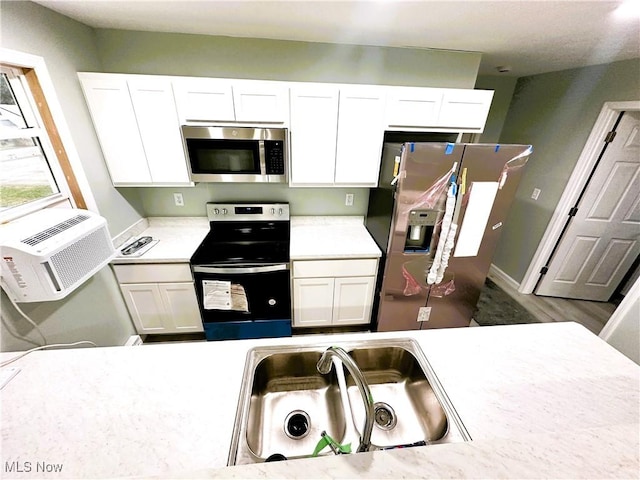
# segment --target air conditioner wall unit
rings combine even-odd
[[[35,302],[57,300],[64,298],[112,260],[116,256],[105,218],[86,210],[78,209],[45,209],[1,226],[0,233],[2,286],[10,297],[17,302]]]

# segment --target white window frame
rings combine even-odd
[[[34,70],[52,117],[78,185],[88,210],[99,213],[96,203],[73,141],[47,68],[43,58],[38,56],[3,48],[0,48],[0,63],[16,67]],[[33,97],[28,98],[40,130],[35,136],[39,137],[53,175],[59,188],[60,193],[0,212],[0,224],[29,214],[42,209],[54,207],[71,208],[76,207],[73,197],[70,193],[66,179],[43,123],[38,109],[35,104]],[[26,95],[31,95],[29,87],[25,86]]]

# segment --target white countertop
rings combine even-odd
[[[377,258],[381,256],[381,252],[365,227],[361,216],[330,217],[316,216],[291,217],[291,243],[290,252],[292,261],[310,259]]]
[[[291,221],[290,252],[291,260],[314,259],[370,258],[381,257],[381,252],[364,226],[363,216],[292,216]],[[148,228],[135,230],[135,237],[150,236],[160,241],[140,257],[116,257],[112,263],[117,264],[146,263],[174,263],[189,262],[190,258],[209,231],[209,223],[207,217],[151,217],[147,219]]]
[[[62,465],[62,472],[45,474],[47,478],[99,478],[164,476],[168,478],[247,478],[256,477],[309,478],[363,477],[372,478],[430,477],[573,478],[637,478],[640,465],[640,367],[575,322],[366,334],[312,335],[282,339],[181,343],[34,352],[10,365],[21,370],[1,391],[2,478],[28,478],[24,473],[7,471],[7,464],[36,467],[36,461]],[[418,341],[473,440],[470,442],[225,468],[230,442],[247,350],[258,345],[321,343],[411,336]],[[12,358],[16,353],[2,353],[0,359]]]
[[[148,217],[147,222],[148,227],[139,233],[135,232],[135,237],[150,236],[160,241],[140,257],[130,256],[126,257],[118,256],[111,263],[118,264],[147,263],[187,263],[210,229],[208,219],[204,217]],[[123,246],[131,242],[126,241]]]

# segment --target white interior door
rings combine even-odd
[[[578,205],[577,210],[560,242],[544,276],[535,292],[539,295],[590,300],[607,301],[618,286],[640,252],[640,112],[625,112],[616,130],[616,135],[605,151]]]

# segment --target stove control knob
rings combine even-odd
[[[276,304],[277,303],[275,299],[271,298],[268,300],[268,304],[271,306],[275,306]]]
[[[280,217],[283,213],[283,209],[281,208],[280,209],[279,207],[278,214]]]
[[[220,210],[217,208],[214,209],[214,214],[217,215],[221,214],[220,213]]]
[[[222,214],[225,215],[228,213],[228,210],[225,208],[222,209]]]
[[[272,215],[275,215],[276,210],[274,209],[276,208],[271,208],[270,211]]]

